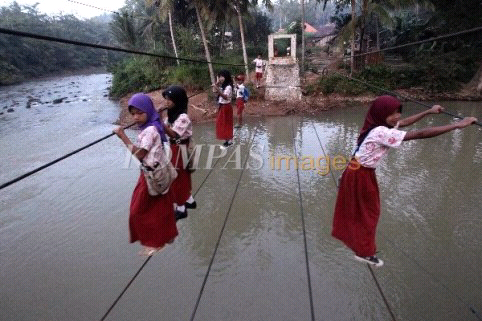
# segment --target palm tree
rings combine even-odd
[[[139,46],[140,32],[135,19],[132,15],[130,15],[125,11],[121,11],[121,13],[113,16],[113,20],[110,23],[111,33],[119,44],[129,49],[138,49]]]
[[[155,0],[154,5],[159,8],[159,17],[161,21],[165,22],[167,17],[169,23],[169,27],[172,41],[173,48],[175,55],[176,58],[178,58],[177,46],[176,45],[173,29],[172,20],[172,10],[173,4],[174,6],[173,0]],[[149,4],[153,1],[151,0],[146,0]],[[177,60],[176,61],[179,66],[180,62],[181,61]]]
[[[211,58],[208,45],[207,40],[204,29],[203,22],[201,15],[201,10],[207,11],[206,10],[208,6],[210,4],[203,0],[192,0],[191,4],[194,6],[201,34],[201,36],[204,46],[205,51],[206,59],[208,62],[208,67],[212,84],[215,84],[215,80],[214,73],[211,61]]]

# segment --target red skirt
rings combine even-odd
[[[336,202],[333,223],[332,236],[342,241],[348,247],[354,251],[357,256],[370,256],[375,255],[376,250],[375,239],[376,229],[380,214],[380,204],[379,191],[376,178],[375,170],[361,166],[357,170],[348,166],[343,173],[341,179]]]
[[[129,227],[130,233],[130,243],[140,241],[141,245],[152,247],[161,247],[165,244],[174,239],[178,234],[173,206],[173,199],[171,191],[164,195],[156,196],[149,196],[144,174],[141,172],[138,182],[133,192],[130,207]]]
[[[238,98],[236,99],[237,115],[241,115],[243,110],[244,110],[244,102],[243,98]]]
[[[229,140],[233,138],[233,112],[231,104],[224,104],[220,105],[217,117],[216,124],[216,138],[222,140]]]
[[[173,192],[174,198],[174,202],[180,206],[184,205],[191,195],[192,191],[191,173],[184,168],[181,150],[177,144],[170,144],[172,154],[171,161],[175,168],[178,174],[177,178],[173,182],[170,188]]]

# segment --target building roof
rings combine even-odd
[[[317,33],[318,31],[318,30],[314,28],[314,27],[309,24],[305,22],[305,32],[312,33]]]

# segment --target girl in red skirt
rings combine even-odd
[[[219,109],[216,122],[216,137],[221,140],[225,140],[223,146],[226,147],[232,145],[233,131],[233,112],[231,104],[231,100],[233,91],[233,83],[230,72],[226,70],[221,70],[218,74],[218,78],[217,83],[213,85],[213,92],[218,93],[218,97]]]
[[[157,196],[152,196],[148,194],[148,190],[144,174],[141,172],[132,196],[130,207],[129,227],[130,233],[130,242],[139,241],[144,247],[139,254],[142,255],[150,256],[157,252],[167,243],[171,243],[178,234],[174,216],[173,199],[172,191],[170,190],[165,194]],[[164,135],[163,127],[160,122],[159,116],[154,107],[151,99],[146,95],[141,92],[132,96],[128,103],[128,107],[130,114],[141,130],[138,136],[137,144],[134,146],[121,127],[114,129],[114,133],[120,138],[134,155],[147,166],[153,166],[157,162],[163,162],[167,161],[165,153],[163,149],[161,135]]]
[[[399,147],[402,141],[434,137],[452,130],[464,128],[477,121],[475,117],[467,117],[460,121],[449,125],[428,128],[407,132],[398,130],[398,127],[409,126],[429,114],[440,113],[443,109],[440,105],[435,105],[430,109],[404,119],[400,119],[402,108],[401,103],[395,98],[391,96],[381,96],[374,101],[369,109],[359,136],[353,159],[342,174],[336,202],[333,223],[332,236],[340,240],[355,252],[355,259],[377,266],[382,266],[384,262],[376,256],[375,233],[380,214],[380,205],[379,192],[375,173],[375,169],[381,160],[387,153],[390,147]]]
[[[235,87],[236,97],[237,119],[237,124],[234,128],[241,128],[242,126],[242,113],[244,109],[245,105],[244,96],[245,87],[243,83],[244,83],[244,75],[240,74],[235,77],[236,83]]]
[[[170,138],[171,154],[171,161],[177,170],[178,176],[171,185],[174,195],[174,202],[176,206],[175,214],[176,220],[188,217],[187,209],[194,209],[198,206],[192,196],[192,191],[191,172],[187,166],[187,160],[183,162],[182,152],[181,148],[186,148],[185,156],[187,153],[187,147],[191,139],[192,133],[192,124],[187,114],[188,98],[185,89],[179,86],[169,86],[162,94],[166,101],[167,112],[168,116],[168,126],[165,127],[165,131]]]

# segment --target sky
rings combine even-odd
[[[37,8],[41,12],[49,15],[72,14],[80,19],[85,18],[89,18],[100,15],[104,13],[110,13],[105,11],[78,4],[80,3],[113,11],[119,11],[120,8],[124,6],[126,0],[106,0],[102,1],[88,0],[71,0],[79,3],[77,3],[66,0],[17,0],[16,2],[20,5],[33,5],[38,2]],[[8,0],[0,0],[0,7],[8,6],[14,1]]]

